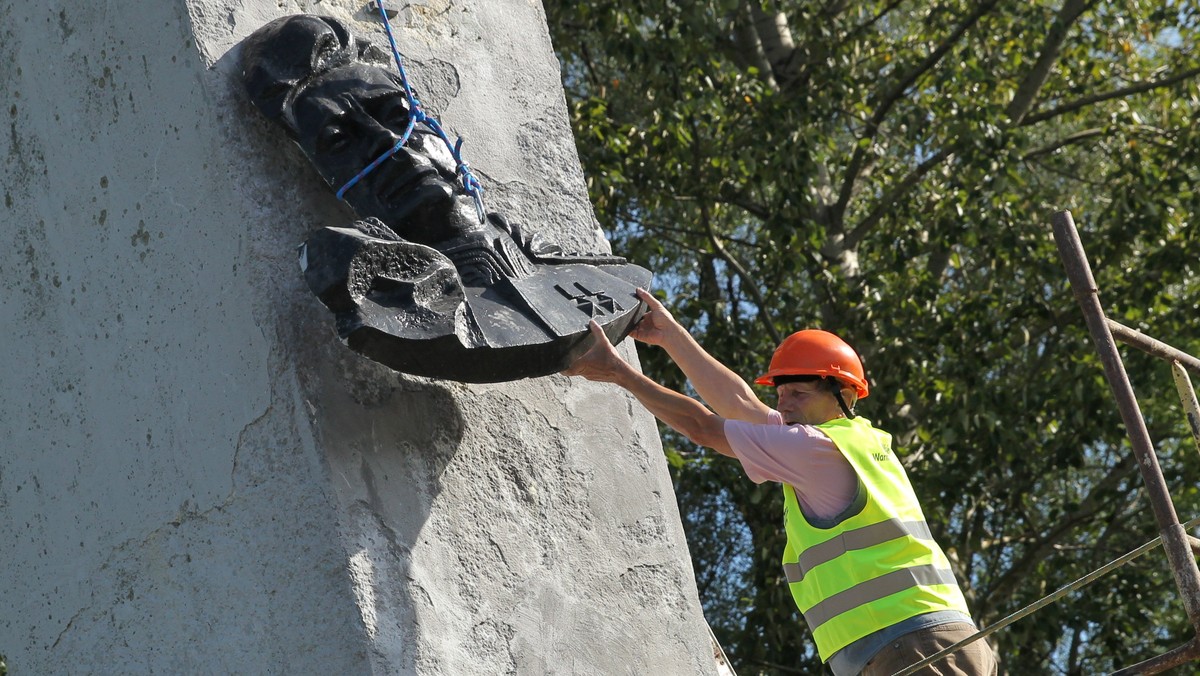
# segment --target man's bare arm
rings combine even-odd
[[[734,457],[724,433],[724,418],[710,411],[700,403],[682,394],[666,388],[650,379],[623,360],[606,338],[598,325],[593,321],[589,327],[596,338],[596,345],[563,374],[581,376],[593,381],[614,383],[630,392],[649,411],[657,418],[696,444],[712,448],[723,455]]]
[[[651,293],[639,288],[638,295],[651,309],[631,335],[637,340],[663,347],[687,377],[698,394],[719,416],[755,423],[766,423],[770,408],[759,400],[745,380],[708,354]]]

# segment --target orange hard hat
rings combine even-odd
[[[823,330],[809,329],[796,332],[787,337],[776,349],[771,359],[768,372],[754,381],[758,385],[775,386],[775,376],[808,375],[833,377],[845,385],[854,389],[859,399],[867,398],[869,390],[861,360],[853,348],[836,335]]]

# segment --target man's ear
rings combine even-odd
[[[853,409],[857,401],[857,395],[855,389],[850,387],[843,387],[841,390],[841,394],[846,403],[847,407]]]

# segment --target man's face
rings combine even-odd
[[[776,387],[778,398],[776,409],[780,412],[785,423],[813,425],[820,424],[841,416],[842,412],[834,396],[825,384],[819,381],[810,382],[789,382]]]
[[[361,64],[353,64],[330,71],[305,88],[294,100],[293,111],[299,144],[314,166],[336,191],[401,139],[409,121],[409,106],[403,91],[382,69]],[[457,182],[454,159],[440,138],[418,126],[404,146],[346,192],[344,197],[361,218],[375,216],[409,240],[430,245],[458,236],[479,226],[473,200]]]

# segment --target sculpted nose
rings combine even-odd
[[[379,122],[353,97],[346,96],[341,98],[349,124],[349,131],[355,138],[360,152],[370,155],[370,160],[374,159],[394,146],[399,139],[394,133]]]
[[[367,145],[368,151],[372,159],[391,149],[401,138],[367,114],[361,113],[356,116],[356,124],[363,139]]]

